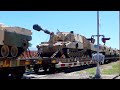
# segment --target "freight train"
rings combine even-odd
[[[94,64],[96,63],[91,60],[93,54],[97,52],[97,45],[95,44],[94,43],[95,40],[92,38],[87,38],[84,36],[77,34],[76,35],[73,31],[67,32],[60,32],[60,31],[55,34],[54,32],[50,32],[49,30],[43,29],[38,24],[34,24],[36,25],[33,25],[33,29],[39,31],[43,31],[45,33],[50,35],[50,38],[48,42],[41,42],[41,44],[37,45],[38,52],[39,56],[40,59],[39,59],[41,63],[39,64],[36,63],[34,67],[34,69],[37,73],[39,69],[42,66],[45,71],[49,70],[50,71],[55,71],[57,69],[67,67],[73,67],[77,66],[86,65]],[[116,49],[110,48],[112,47],[108,47],[105,45],[99,45],[99,52],[105,55],[105,61],[104,63],[110,62],[114,60],[118,60],[119,55],[119,51]]]
[[[4,78],[10,76],[14,78],[20,78],[22,77],[24,73],[26,68],[24,67],[32,65],[35,72],[35,73],[39,73],[38,72],[41,67],[44,71],[54,72],[63,68],[75,67],[80,66],[95,64],[97,63],[93,61],[92,60],[92,54],[97,52],[97,45],[94,44],[94,39],[87,38],[84,36],[77,34],[76,35],[73,31],[67,32],[57,32],[56,34],[53,32],[48,31],[50,30],[43,29],[37,24],[33,25],[33,29],[38,31],[42,31],[50,35],[50,38],[48,42],[42,42],[38,45],[36,46],[38,50],[33,52],[27,52],[29,45],[29,41],[33,40],[31,36],[32,34],[31,30],[26,29],[21,27],[12,26],[12,27],[1,24],[0,25],[0,78]],[[104,54],[105,56],[105,61],[104,63],[113,61],[114,60],[118,60],[119,56],[119,51],[116,49],[111,48],[104,45],[100,45],[100,53]]]

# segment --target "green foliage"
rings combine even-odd
[[[29,47],[33,46],[31,45],[33,44],[29,43]]]
[[[118,74],[120,71],[120,64],[118,63],[114,64],[113,64],[111,69],[104,69],[102,72],[102,74],[106,74],[109,75],[114,74]]]
[[[115,62],[105,65],[107,67],[107,66],[111,66],[113,68],[108,68],[103,67],[101,71],[100,69],[101,73],[101,74],[106,75],[111,75],[120,73],[120,62],[118,61],[119,62]],[[90,68],[79,72],[79,74],[80,74],[85,71],[86,72],[92,75],[95,75],[96,73],[96,67],[92,68]],[[102,67],[101,65],[100,67]]]
[[[85,71],[93,75],[95,75],[96,71],[96,68],[89,68],[91,69],[86,69]]]

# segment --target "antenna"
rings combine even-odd
[[[58,30],[57,28],[57,32],[61,32]]]

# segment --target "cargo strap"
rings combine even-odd
[[[58,49],[50,58],[54,58],[55,56],[59,51]]]

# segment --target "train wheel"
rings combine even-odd
[[[49,73],[55,73],[55,68],[54,67],[50,67],[49,69]]]
[[[18,48],[16,46],[12,46],[11,49],[11,55],[12,57],[16,57],[18,54]]]
[[[55,73],[56,69],[55,71],[55,65],[53,64],[54,65],[49,65],[48,70],[49,68],[49,73]]]
[[[8,78],[9,72],[7,69],[1,69],[0,72],[0,79],[10,79]]]
[[[107,64],[109,63],[109,60],[105,60],[104,63]]]
[[[35,64],[33,68],[35,73],[37,74],[39,71],[39,65],[36,64],[36,66]]]
[[[1,53],[2,57],[7,57],[9,54],[9,47],[7,45],[3,45],[1,48]]]
[[[101,65],[102,65],[105,63],[103,62],[98,63]]]
[[[17,67],[10,70],[10,74],[11,74],[10,78],[13,79],[21,79],[22,78],[24,73],[25,73],[25,67],[23,66],[21,67]]]

